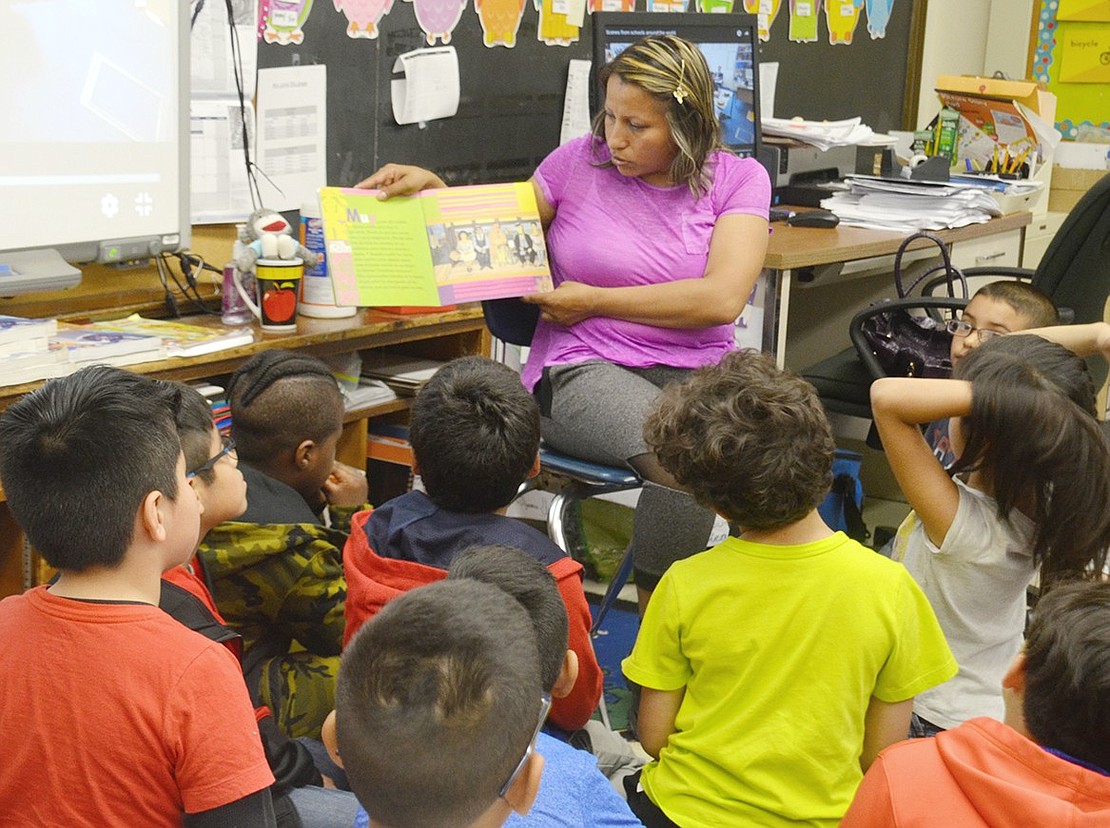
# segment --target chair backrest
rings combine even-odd
[[[526,346],[530,344],[539,318],[539,306],[527,304],[515,298],[482,301],[482,306],[486,325],[492,335],[503,342],[515,345]]]

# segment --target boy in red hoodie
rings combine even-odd
[[[355,514],[343,557],[347,586],[345,642],[390,599],[410,589],[442,579],[457,554],[473,546],[504,545],[519,548],[545,565],[555,578],[569,614],[569,647],[578,655],[579,675],[570,695],[555,702],[549,718],[557,727],[570,732],[584,726],[599,702],[603,679],[589,636],[591,620],[582,585],[582,566],[536,529],[502,514],[523,482],[539,473],[540,416],[536,403],[510,368],[483,357],[462,357],[441,368],[416,396],[411,414],[410,430],[416,470],[428,492],[410,491],[376,509]]]
[[[961,828],[996,828],[1026,826],[1104,826],[1110,824],[1110,583],[1079,582],[1057,587],[1040,600],[1029,630],[1024,652],[1018,655],[1004,678],[1005,724],[989,718],[976,718],[932,738],[904,741],[884,750],[870,768],[841,824],[842,828],[957,826]]]

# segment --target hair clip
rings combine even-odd
[[[680,60],[680,69],[676,87],[672,93],[679,105],[683,105],[689,91],[684,87],[684,81],[685,59]]]

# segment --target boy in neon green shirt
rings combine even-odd
[[[741,536],[671,566],[651,598],[632,654],[623,663],[624,674],[644,688],[638,715],[642,746],[657,759],[626,783],[632,809],[648,826],[755,825],[835,826],[848,807],[865,770],[882,748],[906,736],[914,695],[956,675],[957,667],[927,599],[903,568],[827,527],[815,511],[830,486],[834,445],[826,418],[812,386],[780,369],[765,355],[735,351],[680,385],[668,386],[645,426],[645,435],[663,466],[699,500],[742,529]]]

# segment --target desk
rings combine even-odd
[[[819,266],[893,255],[907,236],[903,233],[846,226],[827,229],[794,227],[783,223],[774,223],[761,277],[764,291],[763,350],[774,354],[779,365],[798,370],[805,366],[788,363],[787,346],[790,336],[787,325],[791,308],[793,275],[796,271]],[[1031,213],[1019,212],[995,218],[986,223],[933,232],[949,246],[959,243],[1022,229],[1031,223]],[[910,249],[928,249],[936,246],[924,241],[912,245]],[[883,295],[894,297],[894,286],[890,281]],[[841,331],[845,345],[847,341],[846,323]],[[851,313],[863,306],[852,305]]]
[[[321,356],[389,346],[403,346],[403,351],[412,355],[444,360],[467,354],[489,354],[490,344],[479,305],[462,305],[457,310],[430,314],[396,315],[374,310],[362,310],[354,317],[343,319],[313,319],[300,317],[296,333],[282,334],[263,333],[255,327],[255,341],[249,345],[192,358],[175,358],[129,366],[128,370],[161,378],[184,381],[217,376],[230,372],[256,353],[272,348],[283,348]],[[4,502],[0,501],[0,597],[20,592],[33,577],[34,563],[20,531]],[[337,457],[348,464],[364,468],[366,460],[367,425],[371,418],[398,414],[409,409],[411,399],[401,398],[375,406],[346,413],[343,435],[337,449]],[[39,387],[41,383],[0,388],[0,410],[5,409],[25,393]],[[188,323],[219,327],[218,319],[211,317],[182,319]]]

